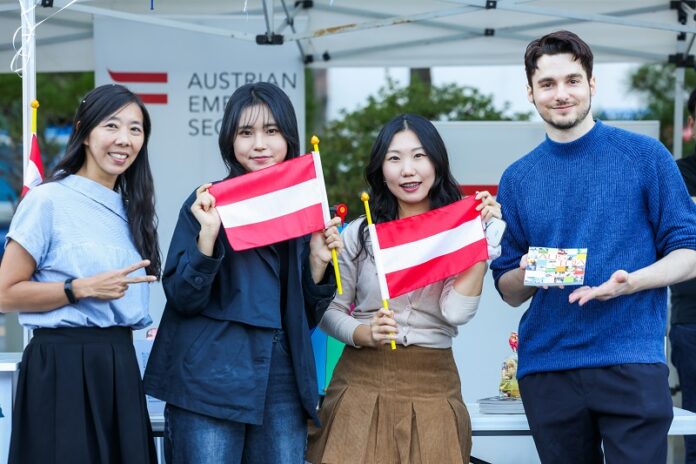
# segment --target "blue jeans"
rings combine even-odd
[[[274,337],[270,374],[266,395],[264,415],[262,425],[255,425],[225,420],[199,414],[167,404],[165,411],[164,453],[167,464],[216,464],[221,463],[278,464],[302,464],[304,460],[304,453],[307,431],[307,417],[301,405],[286,338],[283,331],[278,330]]]
[[[670,340],[672,349],[671,360],[678,372],[682,395],[682,408],[691,411],[696,412],[696,324],[677,324],[671,326],[670,333]],[[696,464],[696,435],[684,436],[685,444],[685,464]]]

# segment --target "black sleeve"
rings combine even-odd
[[[316,327],[321,320],[328,306],[335,296],[336,288],[335,278],[332,265],[329,263],[322,279],[319,283],[315,283],[312,278],[309,260],[309,247],[307,247],[303,256],[302,277],[302,281],[305,309],[310,329]]]

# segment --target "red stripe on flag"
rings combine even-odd
[[[149,104],[168,104],[168,94],[148,94],[138,93],[138,95],[144,103]]]
[[[453,252],[430,260],[426,262],[412,267],[386,274],[386,280],[390,299],[428,285],[464,271],[476,263],[488,259],[487,243],[485,239],[481,239]]]
[[[273,219],[253,224],[225,229],[228,240],[234,250],[239,251],[271,244],[302,236],[324,228],[323,210],[321,204],[316,204],[293,213],[277,217]]]
[[[33,133],[31,143],[30,160],[34,162],[43,180],[44,176],[44,171],[37,135]]]
[[[492,195],[497,195],[498,189],[498,184],[467,184],[465,185],[459,185],[460,192],[464,195],[474,195],[478,192],[483,191],[488,191]]]
[[[123,83],[168,83],[168,74],[165,72],[122,72],[107,70],[112,80]]]
[[[419,215],[375,225],[379,239],[380,248],[384,249],[420,240],[454,228],[479,216],[480,212],[476,211],[475,206],[481,202],[473,197],[469,197],[446,206],[429,211]]]
[[[217,206],[237,202],[294,186],[300,183],[317,178],[312,155],[308,154],[256,171],[221,182],[214,185],[210,188],[210,193],[215,197]]]

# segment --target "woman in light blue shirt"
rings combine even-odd
[[[147,282],[155,281],[160,272],[153,185],[147,150],[150,127],[149,115],[140,98],[121,85],[106,85],[89,92],[79,105],[65,155],[52,176],[25,196],[16,212],[7,235],[5,255],[0,266],[0,312],[19,311],[19,321],[35,334],[24,352],[17,389],[9,463],[69,462],[74,463],[137,463],[156,462],[151,430],[132,340],[132,331],[149,325]]]

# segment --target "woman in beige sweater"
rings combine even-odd
[[[487,263],[481,261],[460,274],[389,300],[390,310],[383,309],[365,218],[360,218],[344,230],[345,249],[339,260],[344,293],[335,297],[321,321],[321,329],[347,345],[337,366],[320,412],[322,429],[310,429],[307,460],[313,463],[468,463],[471,446],[471,429],[469,416],[461,396],[461,386],[451,347],[458,326],[467,323],[476,313]],[[412,216],[449,204],[462,198],[458,186],[451,173],[444,143],[434,126],[426,118],[405,113],[388,122],[380,132],[372,148],[365,175],[371,188],[371,210],[376,223]],[[481,203],[478,207],[485,222],[501,215],[500,206],[487,191],[476,194]],[[399,348],[395,352],[387,346],[393,339]],[[499,254],[499,249],[490,249],[491,258]]]

